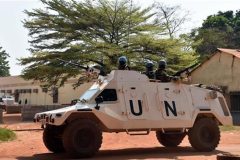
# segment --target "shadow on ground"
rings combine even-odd
[[[171,148],[157,147],[155,148],[133,148],[114,150],[100,150],[93,158],[89,158],[89,159],[104,160],[113,160],[111,159],[118,160],[139,159],[153,159],[151,158],[158,159],[164,158],[167,159],[176,159],[181,156],[187,157],[190,156],[209,156],[216,155],[220,153],[227,153],[222,151],[216,150],[212,152],[197,152],[193,149],[190,147],[183,147]],[[65,154],[43,153],[45,154],[36,154],[32,156],[34,157],[17,157],[18,160],[57,160],[62,159],[60,160],[67,159],[71,159],[67,157],[69,156]]]

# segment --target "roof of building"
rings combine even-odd
[[[24,85],[29,84],[33,84],[34,81],[30,80],[25,80],[21,77],[19,76],[10,76],[6,77],[0,77],[0,86],[12,85],[15,84],[13,85],[20,84],[26,84]]]
[[[222,52],[230,54],[238,58],[240,58],[240,49],[228,49],[222,48],[218,48],[219,51]]]
[[[17,86],[36,85],[40,85],[40,82],[35,80],[36,81],[32,80],[26,80],[24,79],[20,76],[10,76],[6,77],[0,77],[0,90],[3,87]],[[75,79],[74,77],[69,79],[65,82],[68,83],[77,83],[78,79],[77,76]]]
[[[235,57],[240,59],[240,49],[231,49],[221,48],[217,48],[217,51],[211,55],[208,59],[202,62],[202,63],[191,70],[190,73],[194,72],[194,71],[200,67],[206,62],[210,60],[213,56],[220,52],[221,53],[226,53],[231,55]]]

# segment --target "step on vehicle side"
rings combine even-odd
[[[104,77],[100,76],[98,80],[80,97],[79,102],[72,106],[47,112],[37,113],[34,118],[35,121],[42,123],[45,127],[43,135],[43,140],[46,147],[53,152],[66,152],[73,157],[91,157],[98,151],[101,146],[102,140],[102,132],[125,132],[130,135],[142,135],[147,134],[151,131],[155,131],[157,139],[163,146],[170,147],[174,147],[178,146],[187,134],[192,147],[199,151],[211,151],[216,148],[220,140],[220,136],[219,125],[232,125],[232,118],[223,95],[219,92],[215,90],[211,90],[192,85],[188,85],[178,82],[160,83],[156,81],[150,81],[146,76],[135,71],[125,71],[115,70]]]

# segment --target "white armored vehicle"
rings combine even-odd
[[[219,125],[232,125],[232,118],[223,95],[217,91],[199,87],[201,86],[188,85],[177,82],[162,83],[150,80],[146,76],[135,71],[124,71],[116,70],[105,76],[98,79],[80,98],[78,103],[73,106],[46,112],[36,114],[34,120],[41,123],[46,126],[43,133],[43,140],[46,147],[53,152],[66,152],[75,157],[88,157],[92,156],[98,151],[101,146],[102,140],[102,132],[125,132],[130,135],[136,135],[147,134],[151,131],[155,131],[157,139],[163,146],[170,147],[174,147],[178,146],[187,134],[191,145],[198,151],[211,151],[216,148],[220,140],[220,136]]]

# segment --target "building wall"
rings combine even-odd
[[[227,53],[217,53],[209,60],[204,63],[194,71],[192,72],[191,77],[192,83],[200,83],[204,84],[222,86],[226,86],[227,88],[226,92],[240,91],[240,68],[239,70],[240,63],[240,59],[233,56]]]
[[[18,92],[19,96],[18,101],[16,102],[21,103],[21,105],[55,105],[70,104],[72,100],[77,99],[93,84],[91,83],[87,83],[83,84],[75,89],[74,90],[72,85],[77,81],[73,79],[69,81],[62,87],[58,89],[58,103],[53,103],[53,100],[52,93],[53,92],[44,90],[39,86],[42,85],[38,82],[30,81],[23,80],[21,77],[15,76],[11,76],[13,77],[1,77],[0,80],[0,89],[1,95],[11,95],[16,97],[16,91]]]

